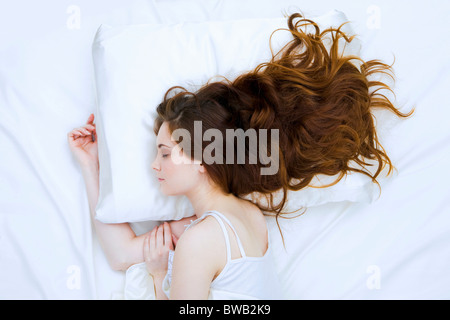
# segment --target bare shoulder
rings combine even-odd
[[[182,234],[177,243],[175,250],[175,258],[179,264],[186,268],[190,266],[194,267],[197,269],[202,269],[212,277],[223,267],[225,252],[226,248],[225,249],[221,235],[223,237],[220,227],[213,217],[207,217],[188,229]]]
[[[175,278],[183,277],[183,281],[186,282],[186,277],[190,279],[196,279],[197,283],[202,283],[201,279],[205,280],[209,284],[223,268],[227,260],[224,260],[226,249],[224,244],[219,241],[222,234],[220,227],[213,217],[207,217],[184,232],[179,239],[175,248],[175,252],[173,264],[173,273]],[[180,271],[183,274],[180,276]]]
[[[184,248],[185,247],[190,248],[190,250],[208,251],[217,249],[216,247],[220,242],[220,236],[222,235],[219,224],[215,220],[213,217],[209,216],[196,224],[185,231],[178,240],[177,247],[180,245]]]

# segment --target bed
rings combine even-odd
[[[450,169],[447,162],[450,157],[450,106],[446,94],[450,86],[449,31],[450,5],[440,0],[429,1],[425,7],[421,2],[363,1],[300,1],[174,0],[90,1],[80,0],[73,3],[48,1],[19,1],[1,5],[0,18],[2,37],[0,44],[0,230],[0,299],[122,299],[126,275],[109,267],[91,225],[86,194],[80,170],[71,156],[66,139],[67,132],[85,122],[88,115],[97,110],[97,96],[92,55],[93,40],[101,24],[120,26],[147,24],[169,25],[184,22],[225,21],[281,17],[284,10],[299,9],[307,15],[315,16],[334,9],[344,12],[360,39],[362,58],[379,58],[394,63],[396,103],[404,111],[416,108],[411,119],[398,121],[380,117],[381,141],[396,168],[394,175],[381,181],[381,194],[366,201],[327,201],[311,207],[300,218],[280,220],[285,246],[277,232],[276,222],[270,219],[278,273],[284,289],[283,299],[450,299],[450,186]],[[138,233],[147,231],[156,222],[134,221],[133,226]]]

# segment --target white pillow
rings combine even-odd
[[[162,100],[165,92],[172,86],[179,85],[195,90],[214,76],[224,76],[231,79],[244,72],[251,70],[259,64],[271,58],[269,39],[272,32],[279,28],[287,28],[287,17],[267,19],[253,19],[230,21],[191,22],[172,25],[149,25],[145,24],[115,27],[103,25],[98,29],[93,45],[93,55],[97,97],[97,111],[96,116],[99,150],[100,174],[100,193],[96,211],[98,220],[108,223],[179,219],[194,214],[192,207],[185,196],[164,196],[159,190],[159,184],[150,165],[156,156],[155,137],[152,128],[156,107]],[[350,176],[333,187],[322,189],[306,189],[291,194],[291,203],[312,206],[331,201],[366,201],[372,198],[372,186],[369,178]],[[342,12],[332,11],[324,15],[314,18],[321,28],[340,25],[347,20]],[[278,31],[271,39],[274,53],[293,38],[288,31]],[[359,42],[355,40],[345,48],[349,54],[359,54]],[[343,31],[353,33],[348,23]]]

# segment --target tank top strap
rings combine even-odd
[[[236,231],[236,230],[228,218],[227,218],[221,213],[217,211],[213,210],[205,212],[205,215],[210,215],[216,218],[216,219],[219,223],[221,226],[226,241],[227,247],[227,260],[231,260],[231,252],[230,241],[227,229],[226,228],[224,222],[228,224],[232,230],[235,236],[239,249],[241,256],[242,257],[246,257],[246,255],[241,241]]]
[[[231,261],[231,248],[229,234],[225,224],[226,223],[228,224],[234,233],[240,251],[241,257],[246,257],[245,250],[244,252],[243,246],[234,227],[228,219],[224,215],[217,211],[211,210],[212,211],[207,211],[199,218],[191,222],[190,224],[185,226],[187,230],[203,220],[208,216],[214,217],[218,222],[223,232],[226,244],[227,256],[227,261]]]

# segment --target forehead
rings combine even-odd
[[[165,121],[161,126],[158,132],[157,139],[156,137],[156,141],[157,147],[159,144],[163,144],[167,146],[173,146],[174,144],[171,140],[171,136],[169,130],[168,124]]]

